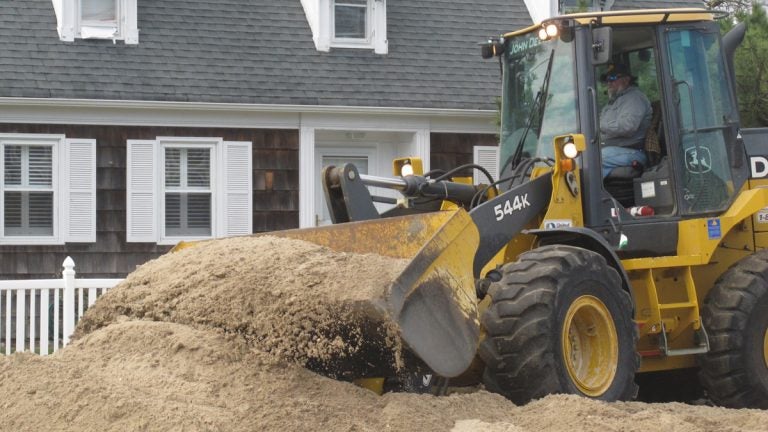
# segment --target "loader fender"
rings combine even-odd
[[[628,275],[621,263],[620,259],[605,239],[590,229],[576,227],[570,228],[563,228],[543,230],[544,229],[526,230],[522,232],[526,234],[535,235],[538,239],[540,246],[556,244],[570,245],[579,247],[593,251],[602,255],[610,266],[614,268],[618,272],[622,282],[622,288],[629,293],[632,298],[633,308],[635,303],[633,297]]]

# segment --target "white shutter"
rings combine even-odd
[[[91,243],[96,241],[96,141],[92,139],[66,139],[65,146],[64,168],[65,172],[65,186],[63,200],[63,207],[66,215],[63,226],[65,242],[74,242]]]
[[[373,35],[372,35],[374,47],[374,52],[377,54],[388,54],[387,26],[386,7],[386,0],[374,0],[373,3]]]
[[[224,190],[223,197],[223,217],[219,218],[223,225],[219,235],[226,236],[246,235],[252,233],[252,163],[251,142],[224,142],[223,173],[223,186]]]
[[[127,149],[127,242],[158,242],[156,196],[157,190],[156,165],[158,161],[156,140],[128,140]]]
[[[494,181],[498,180],[499,151],[499,147],[495,146],[474,146],[474,163],[483,167],[490,173]],[[479,170],[474,170],[474,184],[478,184],[480,183],[487,184],[490,182],[485,175]]]
[[[124,44],[139,44],[139,31],[137,27],[137,0],[125,0],[122,17],[123,22],[122,29],[124,33]]]

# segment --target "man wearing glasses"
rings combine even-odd
[[[635,84],[635,79],[624,64],[617,63],[609,65],[607,72],[601,76],[601,81],[607,86],[609,101],[602,109],[600,117],[600,128],[603,145],[601,150],[602,160],[602,175],[604,179],[615,167],[632,166],[634,162],[645,166],[648,160],[643,148],[645,135],[651,121],[652,113],[651,105],[648,99]]]

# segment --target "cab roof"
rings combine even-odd
[[[581,25],[586,25],[592,23],[597,26],[604,25],[629,24],[654,24],[670,22],[684,22],[711,21],[724,15],[724,12],[709,10],[701,8],[680,8],[676,9],[657,9],[625,10],[598,12],[588,12],[563,15],[549,18],[531,26],[515,31],[504,34],[504,38],[511,37],[536,31],[547,23],[567,20],[572,20]]]

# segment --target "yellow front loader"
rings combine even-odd
[[[411,260],[386,296],[364,307],[372,322],[393,322],[418,374],[414,387],[429,388],[435,376],[455,382],[479,382],[520,404],[551,393],[572,393],[603,400],[633,399],[638,393],[637,378],[653,373],[696,370],[709,399],[726,406],[768,408],[768,224],[768,131],[741,129],[734,91],[732,57],[746,30],[739,26],[721,39],[716,12],[694,9],[586,13],[563,16],[488,40],[483,46],[483,57],[500,63],[503,71],[499,177],[475,186],[458,177],[481,167],[471,165],[423,173],[418,158],[397,159],[393,179],[361,175],[352,164],[324,169],[323,179],[334,226],[274,233],[346,251],[381,254]],[[652,104],[654,116],[643,145],[649,160],[601,174],[600,110],[607,100],[599,79],[611,62],[623,63]],[[378,212],[367,186],[399,190],[403,197],[388,211]],[[385,375],[388,368],[346,366],[354,379]],[[370,367],[382,359],[367,358]]]

